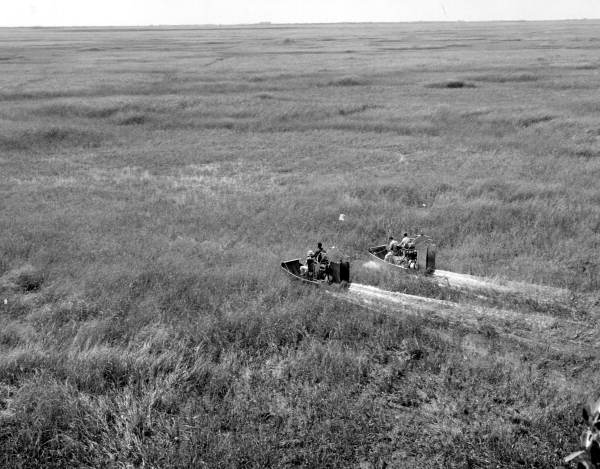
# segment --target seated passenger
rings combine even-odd
[[[389,240],[388,247],[388,251],[392,252],[393,251],[395,250],[398,244],[398,242],[392,237],[394,236],[390,236],[388,242]]]
[[[307,277],[312,278],[313,274],[314,276],[315,265],[314,252],[310,249],[307,253],[306,261],[307,273]]]
[[[411,243],[411,239],[409,238],[407,233],[404,233],[403,237],[400,243],[400,247],[406,249],[409,245]]]
[[[384,260],[385,262],[394,263],[394,252],[390,250],[391,251],[388,251],[384,258]]]
[[[329,262],[326,253],[323,252],[321,256],[321,260],[319,264],[317,276],[318,279],[325,279],[328,270]]]
[[[313,257],[318,261],[316,262],[321,262],[322,260],[322,256],[325,255],[326,255],[326,251],[323,247],[321,242],[318,242],[318,246],[316,251],[315,251]]]

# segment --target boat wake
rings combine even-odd
[[[523,298],[535,301],[542,304],[555,303],[565,304],[569,302],[571,295],[569,290],[552,287],[505,280],[495,280],[464,274],[441,270],[435,270],[431,276],[438,285],[460,289],[479,290],[505,294],[516,295]]]
[[[383,290],[372,286],[354,283],[349,286],[347,293],[335,293],[339,295],[346,295],[350,301],[377,308],[391,308],[396,311],[404,310],[412,314],[433,316],[447,320],[457,321],[463,324],[468,323],[479,324],[481,319],[489,319],[503,321],[519,322],[527,325],[528,329],[545,329],[555,326],[557,319],[548,315],[530,313],[524,314],[514,311],[453,302],[449,301]]]
[[[371,311],[392,316],[404,315],[422,318],[432,323],[441,323],[445,326],[452,326],[470,329],[478,332],[485,331],[532,346],[548,346],[559,351],[569,350],[582,345],[579,340],[574,340],[588,328],[580,322],[539,313],[524,313],[513,310],[496,308],[467,303],[456,303],[449,301],[383,290],[372,286],[352,282],[347,290],[328,291],[328,293],[341,300],[359,305]]]

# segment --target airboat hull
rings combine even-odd
[[[350,283],[349,273],[350,271],[350,267],[349,262],[342,261],[340,262],[331,262],[329,266],[328,274],[328,279],[319,280],[315,279],[310,279],[302,275],[300,270],[301,264],[300,259],[294,259],[282,262],[281,263],[281,269],[291,278],[302,282],[308,284],[317,286],[346,285]]]
[[[388,252],[387,245],[382,245],[368,248],[369,254],[377,260],[385,264],[399,269],[405,272],[415,274],[422,274],[427,275],[432,274],[435,270],[435,252],[436,254],[435,244],[432,243],[431,238],[424,236],[420,236],[415,239],[415,247],[413,253],[416,251],[416,255],[415,268],[411,268],[406,265],[401,265],[394,263],[385,261],[385,257]]]
[[[372,247],[368,249],[369,255],[373,257],[374,259],[387,266],[395,267],[395,268],[399,269],[408,273],[413,273],[415,274],[419,272],[415,269],[411,269],[404,265],[399,265],[394,263],[388,262],[384,260],[385,254],[387,254],[387,246],[385,245],[380,246]],[[382,253],[378,250],[381,248],[384,249]]]

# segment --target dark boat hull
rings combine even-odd
[[[299,259],[293,259],[281,263],[281,269],[292,278],[303,282],[304,283],[318,286],[329,285],[346,285],[350,283],[349,273],[350,269],[349,262],[342,261],[340,262],[331,262],[328,271],[327,279],[311,279],[306,277],[301,274],[300,268],[302,265]]]

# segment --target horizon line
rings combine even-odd
[[[60,28],[65,29],[84,28],[88,29],[101,28],[121,29],[134,28],[208,28],[225,27],[284,26],[355,25],[368,24],[372,25],[383,24],[417,24],[440,23],[468,23],[472,24],[481,23],[525,23],[574,22],[599,21],[600,17],[596,18],[583,17],[583,18],[539,19],[507,19],[475,20],[446,19],[426,20],[386,21],[343,21],[321,22],[280,22],[264,21],[248,23],[195,23],[186,24],[182,23],[146,24],[110,25],[111,24],[97,25],[82,24],[80,25],[14,25],[12,26],[0,25],[0,29],[56,29]]]

